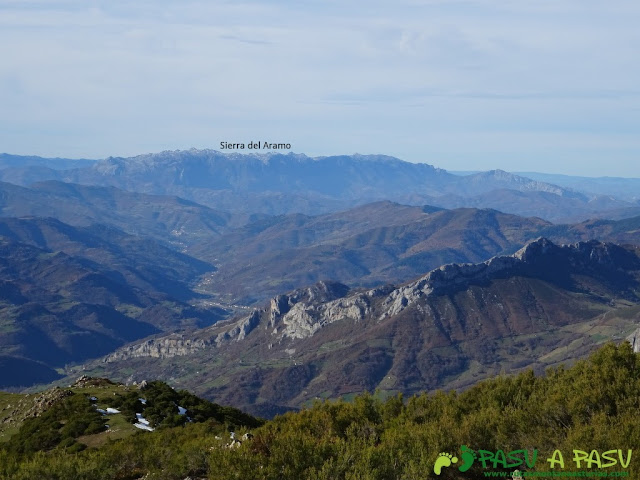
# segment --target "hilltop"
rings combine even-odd
[[[0,447],[21,454],[29,454],[57,449],[71,453],[77,452],[89,447],[96,448],[111,441],[129,437],[143,430],[151,431],[190,424],[206,422],[219,433],[240,428],[255,428],[264,422],[231,407],[224,407],[199,398],[185,391],[176,391],[165,383],[156,381],[130,385],[113,382],[107,379],[83,376],[67,387],[55,387],[42,392],[30,394],[0,394]]]

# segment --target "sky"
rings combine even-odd
[[[220,148],[220,142],[243,143],[254,141],[291,144],[291,151],[314,156],[358,153],[391,155],[412,162],[424,162],[449,170],[484,170],[533,171],[579,175],[640,177],[640,2],[629,0],[610,2],[586,0],[399,0],[395,1],[267,0],[258,2],[173,0],[130,1],[0,0],[0,152],[51,157],[101,158],[189,148]]]

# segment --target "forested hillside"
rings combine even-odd
[[[607,344],[588,359],[576,363],[573,367],[549,369],[545,376],[535,376],[531,371],[515,376],[502,376],[485,381],[462,393],[444,392],[414,396],[408,399],[397,396],[382,400],[375,393],[358,396],[352,402],[334,401],[317,402],[311,408],[277,417],[252,431],[244,440],[238,441],[248,429],[226,418],[212,418],[201,423],[186,422],[180,426],[160,425],[155,432],[142,431],[132,436],[82,450],[63,445],[35,452],[19,448],[22,431],[3,445],[0,451],[0,476],[7,479],[183,479],[187,477],[217,479],[421,479],[431,478],[464,479],[485,478],[487,472],[511,474],[516,468],[522,472],[590,472],[594,475],[614,471],[629,478],[639,478],[640,465],[635,448],[640,442],[640,359],[627,342],[619,346]],[[449,466],[439,459],[452,456],[461,460]],[[24,425],[23,429],[45,419],[46,414]],[[547,459],[558,460],[561,453],[565,462],[552,464]],[[441,471],[439,476],[433,471],[437,460]],[[500,453],[515,453],[505,459]],[[574,455],[583,458],[577,465]]]

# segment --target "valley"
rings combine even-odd
[[[637,264],[640,224],[632,199],[578,191],[499,171],[459,176],[431,166],[410,164],[391,157],[358,155],[315,158],[291,154],[239,154],[192,150],[73,164],[69,160],[29,158],[17,173],[17,158],[4,156],[0,176],[17,183],[0,183],[1,282],[3,388],[20,389],[54,381],[61,385],[84,373],[125,382],[160,379],[222,403],[228,403],[265,417],[310,404],[315,399],[345,397],[376,390],[382,397],[438,389],[463,389],[502,372],[544,369],[580,358],[605,341],[622,341],[638,327]]]

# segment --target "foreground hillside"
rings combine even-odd
[[[278,417],[257,428],[249,422],[244,428],[226,419],[211,419],[202,423],[187,422],[180,426],[163,425],[153,432],[146,431],[84,450],[66,445],[27,449],[21,448],[21,432],[0,447],[0,478],[16,480],[47,479],[55,480],[160,479],[237,479],[290,480],[307,479],[420,480],[432,478],[473,479],[504,474],[509,478],[514,470],[525,472],[554,472],[577,476],[609,474],[634,479],[640,475],[640,460],[635,449],[640,442],[640,359],[627,342],[619,346],[608,344],[587,359],[567,369],[562,367],[549,369],[545,376],[536,376],[529,370],[517,376],[501,376],[485,381],[462,393],[421,394],[406,400],[400,395],[382,401],[376,396],[360,395],[351,402],[335,401],[318,402],[308,409]],[[252,434],[234,442],[221,427],[239,428],[236,437],[250,429]],[[442,459],[448,455],[461,459],[453,464]],[[437,461],[441,475],[433,473]],[[551,466],[549,458],[559,460]]]
[[[91,374],[129,381],[161,377],[221,403],[232,404],[263,417],[311,403],[314,399],[353,395],[377,389],[384,395],[411,394],[424,390],[464,387],[503,371],[514,372],[531,367],[539,371],[562,362],[584,357],[596,346],[612,339],[620,341],[636,329],[640,313],[640,249],[593,241],[561,246],[540,238],[510,256],[499,256],[479,264],[445,265],[412,282],[399,286],[386,285],[370,289],[352,289],[337,282],[324,282],[277,297],[247,315],[182,336],[172,335],[129,345],[85,367]]]

